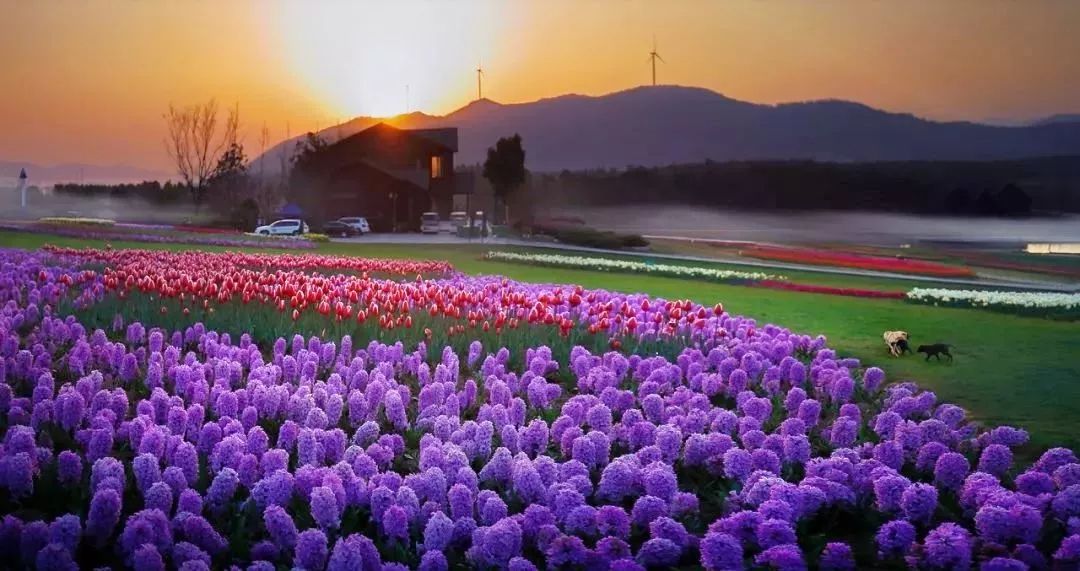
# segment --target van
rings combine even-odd
[[[422,233],[438,233],[440,230],[440,218],[437,212],[426,212],[421,215],[421,220],[420,229]]]
[[[450,213],[448,222],[443,229],[450,233],[456,233],[458,229],[468,225],[468,216],[466,212],[460,211],[455,211]]]

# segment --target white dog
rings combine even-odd
[[[905,331],[886,331],[883,335],[884,341],[888,347],[890,354],[894,357],[899,357],[905,352],[911,353],[911,351],[908,345],[909,341],[909,334]]]

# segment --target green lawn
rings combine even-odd
[[[485,261],[479,257],[489,247],[331,243],[320,245],[319,253],[375,257],[443,259],[469,274],[501,274],[522,281],[552,283],[574,283],[593,288],[643,292],[667,298],[688,298],[710,305],[720,300],[728,310],[810,334],[824,334],[839,352],[885,368],[891,380],[914,380],[938,393],[940,399],[963,405],[979,420],[992,424],[1014,424],[1030,430],[1034,445],[1029,452],[1057,444],[1080,449],[1080,322],[1060,322],[963,309],[937,308],[890,300],[873,300],[769,290],[660,277],[539,267]],[[955,345],[955,363],[924,362],[921,356],[890,359],[881,340],[882,330],[903,329],[912,333],[915,345],[941,341]],[[0,246],[35,248],[47,243],[62,246],[101,247],[103,242],[0,231]],[[225,250],[206,246],[169,245],[111,241],[113,247]]]

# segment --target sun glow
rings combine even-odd
[[[389,116],[417,110],[439,113],[447,112],[475,98],[475,69],[479,60],[488,68],[499,65],[496,48],[516,11],[513,4],[440,2],[398,3],[371,2],[324,5],[317,12],[304,3],[284,2],[274,13],[283,54],[293,75],[327,107],[326,111],[344,117],[360,115]]]

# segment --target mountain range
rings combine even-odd
[[[704,88],[675,86],[640,87],[599,96],[570,94],[523,103],[503,104],[487,99],[478,100],[441,117],[418,112],[386,118],[358,117],[319,132],[321,138],[331,143],[382,121],[401,128],[458,127],[459,135],[458,165],[480,164],[498,138],[518,133],[523,137],[527,168],[536,171],[576,170],[716,161],[763,160],[810,160],[840,162],[904,160],[989,160],[1080,154],[1080,114],[1061,114],[1014,126],[928,120],[909,114],[888,112],[854,102],[830,100],[769,105],[736,100]],[[0,160],[0,187],[14,187],[20,168],[26,168],[32,185],[49,185],[59,182],[121,183],[176,178],[169,173],[125,164],[103,165],[72,163],[50,165]],[[301,137],[295,137],[274,146],[251,163],[251,171],[275,177]]]
[[[330,143],[382,121],[401,128],[458,127],[459,135],[458,166],[483,162],[487,150],[498,138],[519,133],[523,139],[529,170],[548,171],[651,166],[705,161],[772,160],[809,160],[843,162],[907,160],[990,160],[1080,154],[1080,115],[1059,115],[1022,126],[997,126],[967,122],[942,122],[876,109],[856,102],[829,100],[768,105],[736,100],[704,88],[673,86],[638,87],[601,96],[566,95],[525,103],[503,104],[483,98],[441,117],[417,112],[390,118],[358,117],[318,133]],[[269,175],[278,172],[282,158],[294,149],[298,137],[271,148],[252,165]]]
[[[28,185],[49,186],[58,183],[67,183],[84,181],[88,183],[113,184],[139,182],[149,180],[157,180],[164,181],[170,178],[170,173],[123,164],[107,165],[100,165],[77,163],[66,163],[51,165],[44,165],[19,161],[0,160],[0,187],[13,188],[17,185],[20,172],[23,168],[28,173]]]

